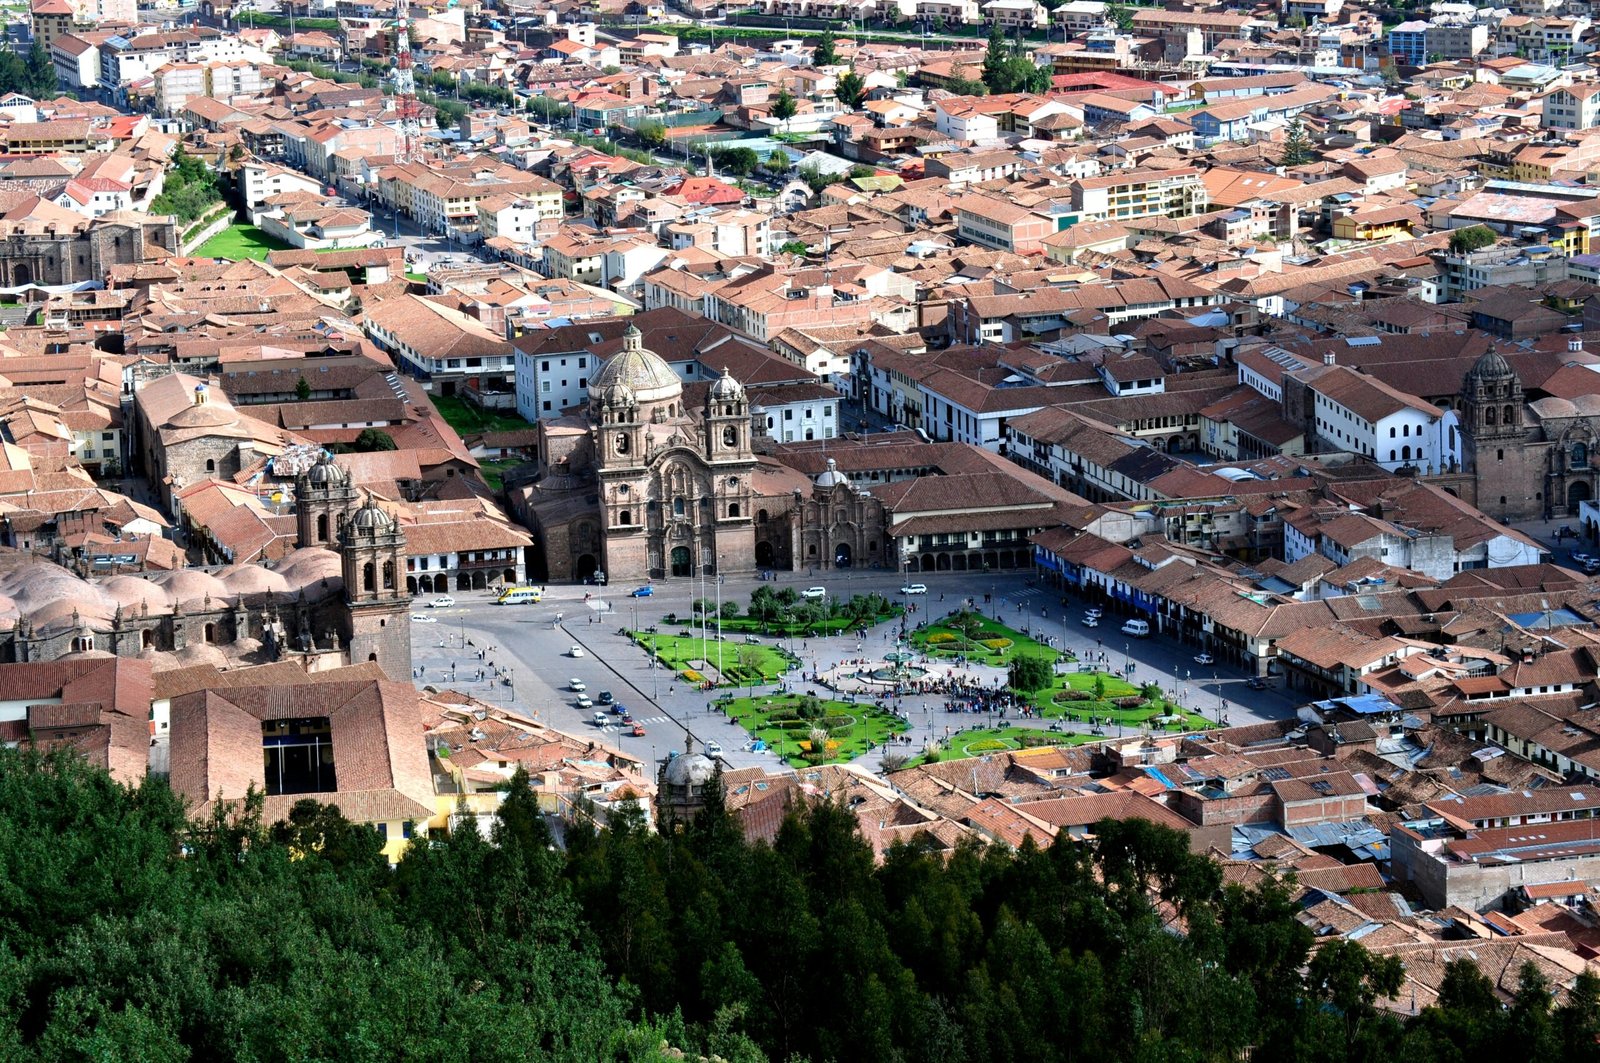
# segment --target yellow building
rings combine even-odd
[[[1368,241],[1387,240],[1412,236],[1413,226],[1421,222],[1421,214],[1416,208],[1402,205],[1380,209],[1356,212],[1335,218],[1332,227],[1334,237],[1338,239]]]

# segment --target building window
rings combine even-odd
[[[624,510],[619,513],[619,524],[624,525],[628,525],[632,524],[631,511]]]
[[[1588,460],[1587,447],[1583,442],[1573,444],[1571,451],[1571,466],[1575,469],[1584,469],[1588,467]]]
[[[728,507],[728,518],[736,518],[740,516],[740,508],[738,503],[731,503]]]
[[[679,496],[673,499],[673,512],[675,516],[681,517],[685,515],[686,510],[684,497]]]

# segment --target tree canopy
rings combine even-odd
[[[1498,239],[1497,234],[1485,225],[1474,225],[1452,231],[1449,240],[1449,251],[1459,254],[1474,251],[1493,245]]]
[[[557,838],[522,772],[511,778],[487,838],[467,815],[448,837],[416,838],[397,867],[387,867],[376,832],[307,797],[279,823],[265,824],[259,794],[196,821],[159,779],[129,790],[74,757],[0,749],[0,1057],[48,1060],[659,1060],[713,1054],[737,1063],[784,1061],[1218,1063],[1245,1058],[1333,1063],[1600,1060],[1600,979],[1581,975],[1559,1006],[1538,967],[1523,966],[1509,1000],[1465,957],[1448,964],[1436,1001],[1407,1018],[1381,1005],[1403,991],[1401,961],[1340,939],[1316,947],[1289,887],[1266,877],[1253,886],[1224,885],[1219,865],[1190,849],[1188,836],[1141,820],[1101,821],[1088,838],[1014,849],[965,841],[950,852],[919,839],[891,847],[879,862],[843,803],[795,803],[770,842],[748,842],[714,784],[699,818],[650,831],[637,808],[612,811],[605,826],[575,812]]]

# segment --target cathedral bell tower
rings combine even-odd
[[[751,423],[747,399],[742,386],[725,367],[723,375],[708,388],[705,415],[707,460],[711,463],[752,460],[751,445]]]
[[[598,434],[596,450],[602,469],[636,468],[644,464],[645,426],[640,416],[636,395],[630,387],[623,383],[611,383],[600,392],[597,412]]]
[[[297,477],[295,491],[298,544],[301,548],[316,546],[332,549],[337,548],[341,531],[349,515],[356,507],[357,496],[348,474],[324,451],[310,468]]]
[[[1470,438],[1470,463],[1475,476],[1478,508],[1495,519],[1529,519],[1543,515],[1546,506],[1541,469],[1529,464],[1530,456],[1525,446],[1524,395],[1521,380],[1508,362],[1492,349],[1480,357],[1464,379],[1462,389],[1462,419]]]
[[[350,516],[340,532],[339,545],[344,579],[343,624],[351,665],[375,660],[392,680],[411,680],[411,639],[408,596],[405,587],[405,536],[391,515],[375,505],[370,498]]]

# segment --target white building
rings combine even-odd
[[[597,356],[577,353],[561,353],[534,357],[519,346],[515,351],[515,381],[518,413],[529,421],[560,416],[565,409],[580,405],[586,400],[589,374],[602,361]],[[597,345],[605,341],[597,331],[591,334],[591,341]],[[536,332],[532,338],[542,338]]]
[[[770,439],[783,443],[835,438],[838,434],[838,411],[845,398],[832,388],[824,385],[802,383],[751,388],[748,392],[753,417],[763,426]]]
[[[1314,437],[1326,446],[1365,456],[1392,472],[1407,465],[1431,475],[1461,461],[1462,439],[1456,412],[1440,409],[1347,367],[1332,366],[1310,379],[1309,388],[1314,398]]]
[[[297,171],[270,162],[248,161],[240,166],[241,186],[246,214],[252,214],[270,198],[286,192],[301,191],[321,196],[323,189],[319,182]]]

